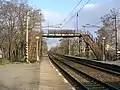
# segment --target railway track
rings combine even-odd
[[[50,60],[51,58],[52,63],[54,63],[54,65],[61,71],[59,72],[63,72],[63,74],[69,81],[70,79],[72,83],[76,89],[77,90],[119,90],[119,89],[107,83],[101,81],[95,78],[94,78],[80,70],[80,69],[77,68],[72,65],[69,64],[68,61],[63,60],[62,58],[57,56],[58,55],[49,54]]]
[[[118,76],[120,76],[120,66],[115,65],[111,64],[104,63],[100,62],[98,62],[91,60],[82,59],[77,57],[69,56],[58,54],[55,55],[60,55],[58,56],[62,57],[66,59],[70,59],[68,60],[81,64],[94,68],[98,69],[99,70],[104,71],[111,74]]]

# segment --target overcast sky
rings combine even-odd
[[[44,23],[45,26],[45,24],[47,25],[49,21],[50,26],[51,25],[60,24],[69,13],[70,13],[80,0],[30,0],[28,1],[31,6],[36,7],[41,9],[43,13],[46,20]],[[115,8],[120,8],[119,3],[120,5],[120,0],[92,0],[83,8],[85,9],[81,9],[83,10],[79,12],[79,27],[81,30],[82,25],[89,24],[94,24],[99,23],[98,26],[100,25],[100,18],[106,14],[109,13],[110,9]],[[58,39],[48,39],[48,42],[49,48],[53,46],[57,45],[57,43]],[[65,25],[65,28],[74,28],[75,26],[75,18],[73,18],[69,23]],[[82,0],[82,2],[73,13],[74,13],[80,9],[88,0]],[[89,28],[88,30],[92,33],[94,34],[94,30],[96,29]]]

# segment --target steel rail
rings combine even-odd
[[[108,64],[95,61],[92,60],[82,59],[75,57],[69,56],[58,54],[56,55],[60,55],[60,56],[68,59],[69,57],[69,60],[73,61],[77,63],[85,65],[90,67],[95,68],[102,71],[107,72],[107,73],[115,75],[120,76],[120,66],[115,65],[111,64]]]
[[[94,82],[103,86],[107,88],[104,89],[108,88],[106,89],[109,90],[107,89],[111,90],[120,90],[115,87],[106,83],[102,82],[101,81],[94,78],[89,75],[88,75],[81,71],[66,63],[62,61],[57,57],[56,58],[53,54],[52,57],[54,57],[55,61],[56,59],[58,63],[58,61],[62,63],[68,67],[72,70],[76,72],[76,74],[81,75],[83,75],[87,78],[89,78],[89,80],[94,81]],[[97,89],[96,88],[96,90],[97,90]]]
[[[84,84],[78,83],[80,82],[76,79],[63,68],[60,64],[56,62],[54,57],[49,54],[49,57],[54,66],[63,74],[65,78],[67,78],[68,81],[72,83],[73,86],[73,82],[75,86],[73,87],[77,90],[90,90],[88,88],[83,85]]]

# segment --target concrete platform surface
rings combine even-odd
[[[53,67],[49,59],[47,58],[49,57],[43,57],[43,59],[40,65],[40,87],[39,85],[40,89],[41,90],[72,90],[72,86],[68,83],[67,83],[63,77],[64,76],[61,76],[59,72],[54,68],[54,65]]]
[[[100,61],[100,62],[109,64],[113,64],[119,66],[120,66],[120,60],[116,60],[118,61]]]
[[[43,57],[43,59],[40,64],[36,63],[32,64],[10,64],[2,66],[0,66],[0,90],[72,90],[72,86],[70,84],[66,83],[64,79],[63,80],[63,76],[59,76],[59,75],[55,68],[53,68],[53,67],[50,63],[48,57]]]

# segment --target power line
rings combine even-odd
[[[64,27],[72,18],[84,8],[91,0],[88,0],[83,7],[80,8],[69,20],[65,23],[63,23],[65,24],[61,26]]]
[[[63,27],[71,20],[72,20],[72,18],[84,8],[91,0],[88,0],[83,7],[82,7],[70,18],[66,23],[62,24],[62,28]]]
[[[73,10],[69,13],[67,17],[62,21],[63,24],[74,11],[77,7],[81,4],[82,0],[80,0]]]

